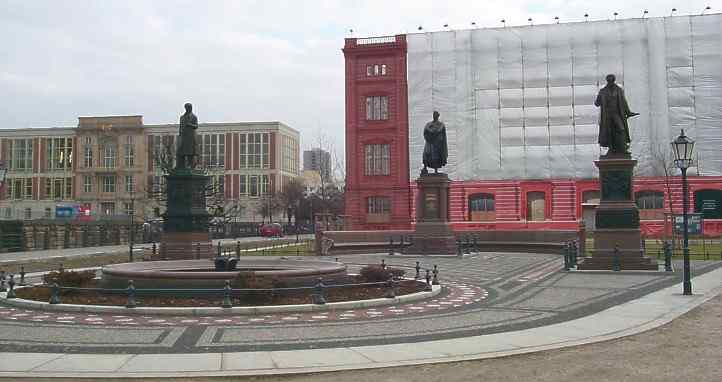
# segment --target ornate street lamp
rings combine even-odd
[[[689,203],[687,177],[687,169],[692,165],[693,151],[695,142],[685,135],[682,129],[680,134],[671,144],[675,159],[674,163],[682,171],[683,191],[683,264],[684,268],[683,273],[683,295],[692,295],[688,241],[688,217],[687,212]]]

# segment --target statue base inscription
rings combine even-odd
[[[404,254],[417,255],[444,255],[455,256],[457,252],[456,240],[448,218],[448,199],[450,181],[447,174],[441,173],[424,174],[417,179],[418,195],[416,211],[418,219],[412,239],[412,244],[404,250]]]
[[[639,212],[633,198],[632,175],[633,169],[637,162],[626,155],[610,155],[594,162],[599,169],[600,175],[601,196],[600,203],[596,210],[594,238],[594,248],[592,256],[582,259],[577,268],[581,270],[614,270],[618,264],[620,270],[659,270],[656,260],[645,256],[641,248],[641,235],[639,227]]]
[[[166,177],[167,197],[167,207],[164,216],[164,231],[161,236],[160,250],[158,254],[160,260],[171,260],[209,258],[214,256],[211,239],[208,229],[209,216],[206,210],[206,201],[205,196],[209,178],[201,172],[186,168],[172,170]]]

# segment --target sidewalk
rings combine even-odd
[[[94,247],[88,247],[31,251],[0,253],[0,264],[6,263],[25,262],[32,260],[37,260],[57,258],[67,258],[79,256],[100,255],[122,253],[128,254],[129,245],[121,245]],[[279,240],[276,238],[253,236],[255,237],[232,238],[212,240],[215,246],[219,243],[225,244],[231,244],[240,241],[241,243],[270,241]],[[134,254],[140,254],[143,249],[151,249],[152,243],[144,243],[142,244],[134,244]],[[299,240],[313,239],[314,235],[299,235]],[[293,235],[280,238],[288,240],[295,240],[297,236]]]
[[[693,278],[695,296],[682,296],[680,284],[670,287],[583,318],[538,328],[480,336],[405,344],[288,351],[187,354],[73,354],[51,353],[0,353],[0,377],[156,377],[254,375],[300,373],[412,365],[492,358],[566,347],[609,340],[643,332],[665,324],[719,294],[722,290],[722,268]]]

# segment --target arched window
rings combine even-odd
[[[495,203],[493,194],[482,193],[480,194],[476,194],[469,196],[469,220],[474,221],[491,221],[495,220]]]
[[[664,193],[657,191],[638,191],[635,195],[636,204],[640,211],[640,219],[645,220],[660,220],[664,218]]]
[[[637,206],[640,210],[663,209],[664,197],[664,193],[657,191],[640,191],[635,194],[635,197]]]
[[[545,220],[545,192],[527,192],[527,221],[541,221]]]

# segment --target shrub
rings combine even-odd
[[[43,276],[43,281],[48,284],[57,283],[61,286],[68,287],[83,287],[88,286],[95,277],[95,271],[89,270],[83,271],[65,271],[61,272],[57,271],[53,271],[48,273]]]
[[[362,268],[359,275],[361,280],[364,282],[376,282],[387,281],[391,275],[397,277],[401,277],[405,274],[405,270],[397,268],[389,267],[384,268],[379,265],[370,265]]]

